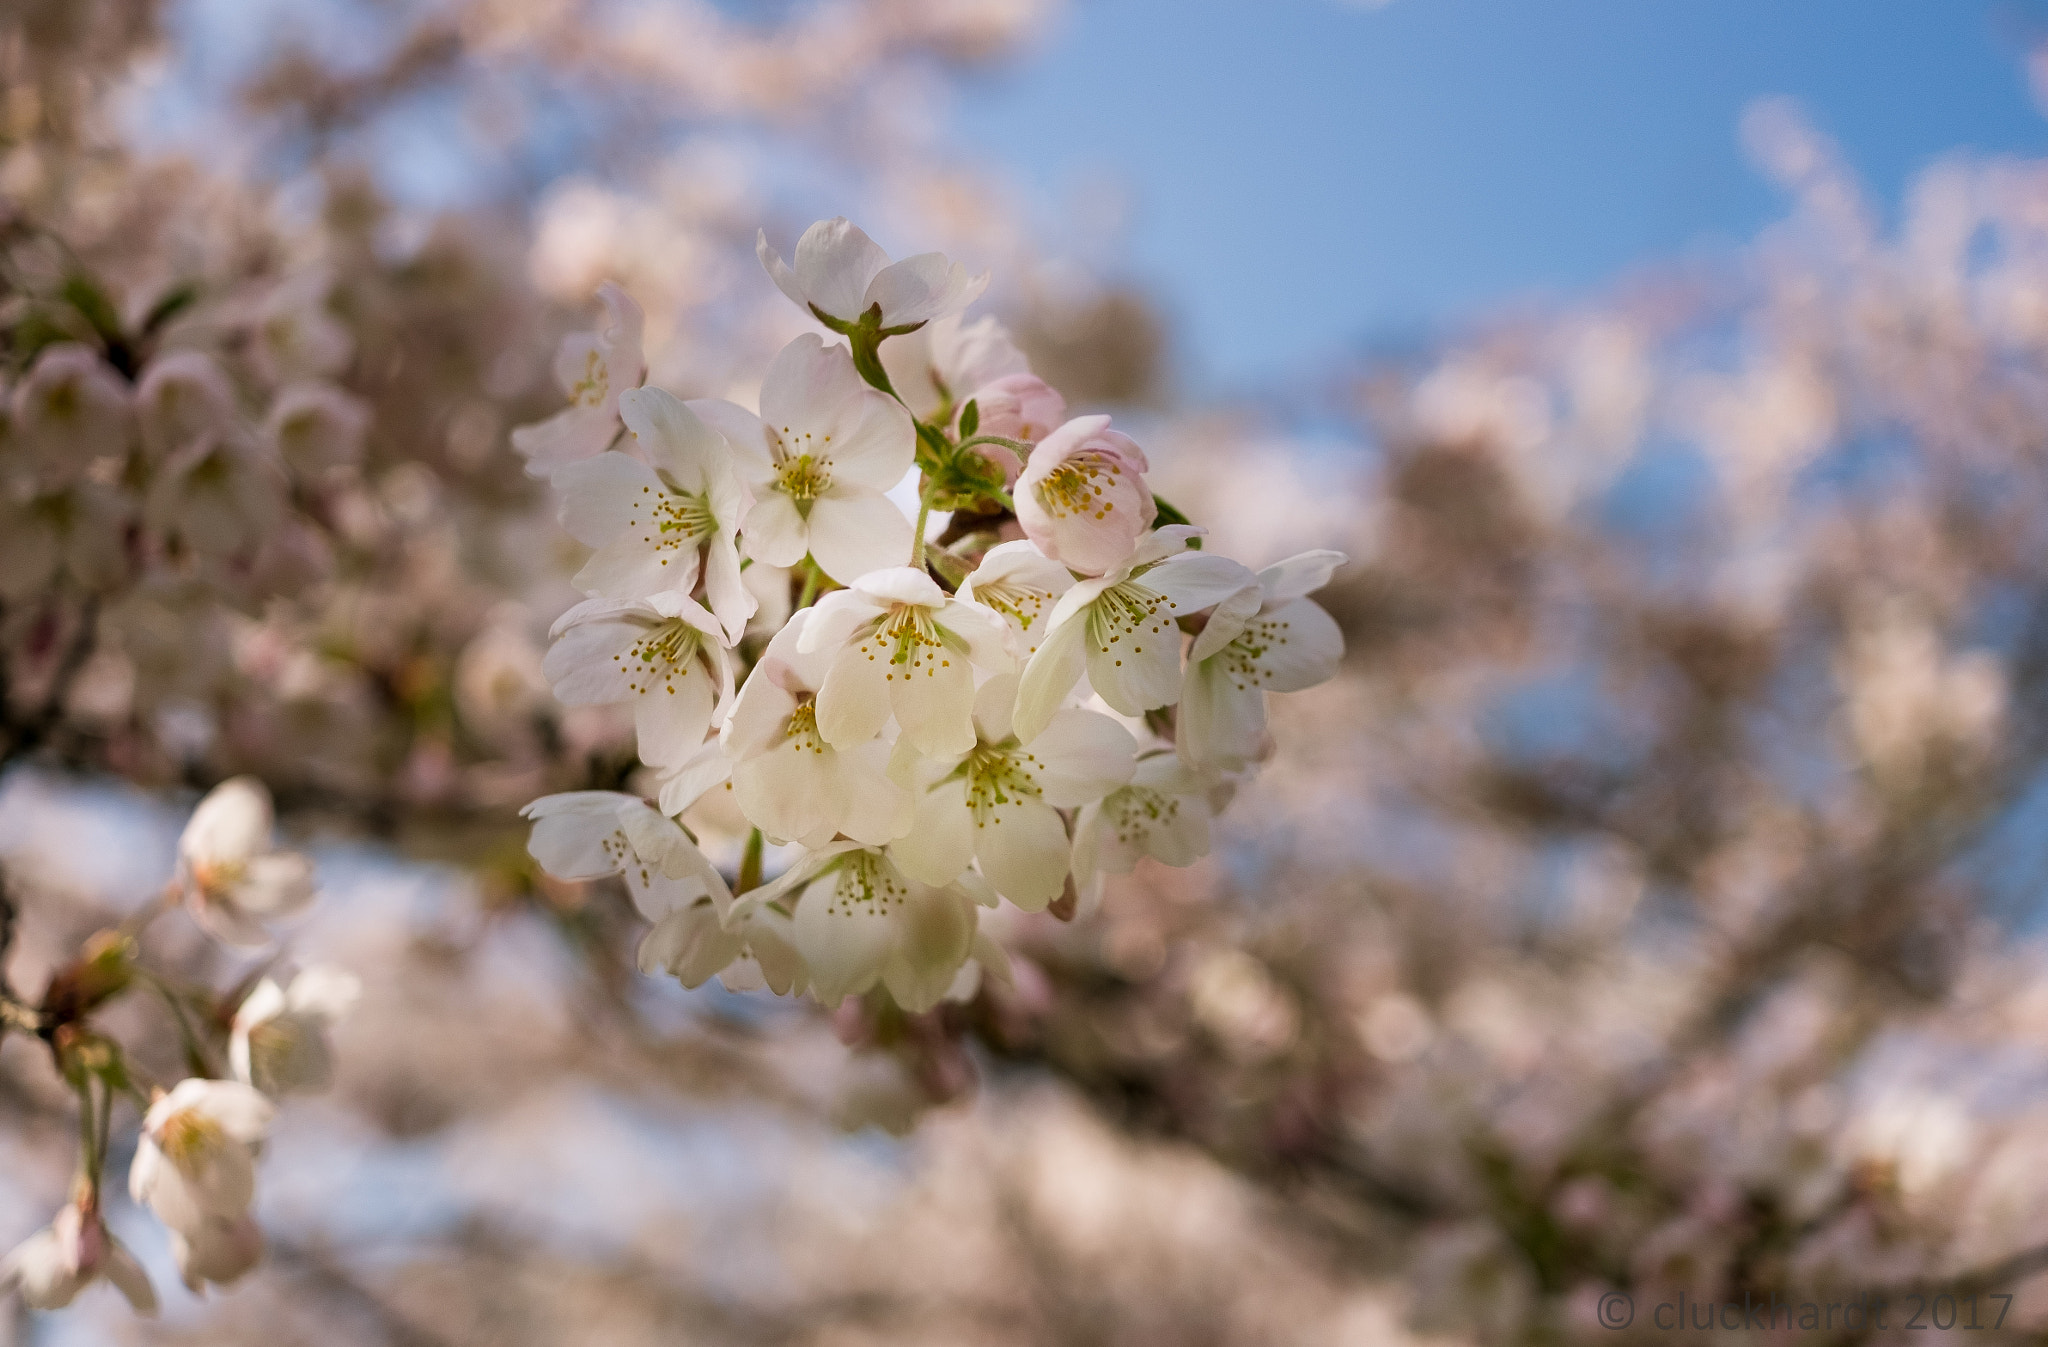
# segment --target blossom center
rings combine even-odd
[[[702,633],[682,619],[670,619],[650,628],[623,653],[613,655],[613,661],[628,673],[628,690],[643,694],[662,688],[674,696],[676,679],[688,677],[702,645]]]
[[[1165,636],[1174,619],[1171,612],[1178,604],[1142,584],[1127,580],[1108,588],[1088,606],[1088,638],[1099,654],[1110,654],[1128,640],[1133,654],[1143,654],[1145,647],[1142,641],[1155,636]],[[1165,639],[1177,639],[1178,629]]]
[[[909,895],[908,885],[889,863],[877,853],[870,851],[848,853],[838,867],[832,890],[827,900],[827,915],[878,916],[902,906]]]
[[[691,493],[666,484],[666,491],[643,485],[640,498],[634,502],[635,512],[629,517],[628,528],[641,530],[642,541],[658,553],[678,552],[695,547],[700,541],[717,533],[717,522],[707,494]],[[648,516],[644,523],[638,512],[644,507]],[[669,557],[663,556],[660,564],[669,565]]]
[[[1154,829],[1172,825],[1176,820],[1182,804],[1181,798],[1150,787],[1130,785],[1113,792],[1104,802],[1102,813],[1112,828],[1119,842],[1130,844],[1142,843]]]
[[[590,407],[600,406],[606,399],[608,391],[608,372],[600,353],[593,351],[586,353],[585,369],[582,376],[570,389],[570,401],[575,404]]]
[[[225,1133],[218,1122],[192,1109],[186,1109],[173,1113],[163,1121],[159,1130],[158,1145],[167,1158],[182,1169],[191,1169],[203,1156],[225,1143]]]
[[[884,653],[895,670],[885,675],[885,681],[893,681],[898,674],[908,678],[920,668],[933,678],[940,668],[950,667],[950,659],[945,656],[946,634],[934,620],[934,610],[923,605],[896,603],[878,622],[870,635],[862,639],[859,650],[871,660]]]
[[[795,751],[802,752],[807,750],[820,755],[826,750],[817,730],[815,701],[807,694],[791,712],[785,731],[785,740]]]
[[[1120,462],[1099,453],[1085,452],[1069,458],[1049,471],[1036,488],[1039,504],[1054,518],[1079,515],[1100,520],[1113,510],[1114,501],[1106,498],[1105,491],[1119,485],[1123,467]]]
[[[815,458],[808,452],[783,460],[777,467],[778,488],[797,501],[811,501],[831,486],[830,460]]]
[[[985,585],[977,583],[974,588],[975,600],[1015,620],[1024,632],[1029,633],[1033,625],[1043,613],[1047,599],[1051,597],[1051,592],[999,580]]]
[[[1275,649],[1288,643],[1289,622],[1268,617],[1255,617],[1239,635],[1213,657],[1239,691],[1263,687],[1273,673],[1266,659]]]
[[[1039,798],[1043,795],[1033,770],[1040,764],[1034,755],[1020,749],[1013,737],[1000,745],[978,744],[963,762],[961,770],[966,782],[966,802],[979,827],[1002,822],[1000,808]]]

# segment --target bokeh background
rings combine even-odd
[[[262,774],[318,865],[325,898],[290,950],[363,977],[332,1094],[288,1109],[262,1169],[270,1262],[240,1289],[139,1324],[108,1294],[6,1327],[20,1344],[1342,1344],[1662,1341],[1653,1306],[1689,1297],[1979,1296],[1979,1342],[2034,1340],[2048,1316],[2048,976],[2038,936],[2048,853],[2048,169],[2048,10],[2036,4],[1446,0],[13,0],[0,10],[0,240],[10,381],[51,329],[121,346],[138,370],[182,344],[222,351],[252,400],[312,370],[371,410],[362,457],[293,498],[252,560],[181,581],[0,583],[8,979],[32,992],[89,932],[155,893],[196,792],[237,771]],[[513,810],[542,791],[623,784],[631,739],[611,717],[552,706],[538,661],[577,559],[504,436],[557,405],[546,362],[608,277],[646,305],[652,380],[687,396],[739,396],[803,322],[759,272],[751,243],[842,212],[899,254],[937,248],[997,274],[988,301],[1074,407],[1114,411],[1148,449],[1161,490],[1252,566],[1325,545],[1353,557],[1325,597],[1350,646],[1343,677],[1275,707],[1276,755],[1193,869],[1143,869],[1083,921],[1015,920],[1019,982],[865,1043],[805,1007],[637,978],[624,893],[538,877]],[[74,1123],[46,1056],[16,1035],[0,1045],[0,1244],[39,1226],[66,1194]],[[173,917],[151,930],[152,955],[223,984],[243,971]],[[110,1219],[170,1289],[163,1236],[124,1206]],[[1780,1338],[1926,1341],[1894,1323]],[[1602,1327],[1600,1297],[1621,1290],[1639,1307],[1629,1329]],[[137,1056],[178,1056],[138,1017]],[[66,288],[86,275],[112,318]]]

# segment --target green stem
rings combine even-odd
[[[1029,443],[1009,438],[991,435],[976,435],[959,443],[955,448],[961,452],[986,443],[1006,448],[1026,457],[1030,454],[1032,447]]]
[[[765,840],[762,830],[757,827],[752,829],[747,840],[740,867],[735,895],[742,894],[760,886],[762,879],[763,859]]]
[[[803,563],[806,570],[806,578],[795,608],[801,609],[810,607],[815,601],[821,583],[822,571],[814,560],[807,555]]]
[[[931,483],[928,478],[920,492],[919,510],[914,528],[913,549],[910,565],[914,569],[922,571],[925,565],[926,545],[925,535],[932,503]]]

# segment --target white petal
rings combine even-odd
[[[1310,599],[1296,599],[1260,614],[1255,622],[1256,632],[1245,637],[1246,642],[1256,641],[1258,652],[1253,661],[1260,673],[1262,686],[1273,692],[1294,692],[1315,686],[1334,677],[1343,655],[1344,645],[1341,630],[1324,609]]]
[[[562,468],[553,478],[553,484],[562,497],[558,519],[571,536],[590,547],[601,548],[617,537],[634,517],[642,494],[666,491],[654,472],[645,464],[625,453],[607,452]]]
[[[768,565],[786,567],[796,565],[810,549],[809,528],[793,500],[781,490],[769,490],[762,493],[748,510],[741,528],[746,555]]]
[[[859,643],[844,645],[835,658],[816,701],[817,724],[820,735],[835,748],[852,749],[873,739],[886,724],[892,708],[891,694],[893,667],[888,664],[888,651],[872,640],[867,650]]]
[[[619,835],[617,814],[620,803],[638,801],[636,797],[605,791],[585,791],[556,794],[537,799],[520,812],[535,823],[528,844],[529,853],[552,877],[571,881],[592,879],[617,872],[619,865],[618,853],[605,849],[604,842]]]
[[[896,919],[899,935],[881,974],[891,995],[903,1009],[915,1013],[930,1009],[943,999],[970,951],[977,923],[974,908],[960,897],[944,889],[927,889],[913,896]]]
[[[1048,804],[1070,809],[1097,800],[1132,779],[1138,743],[1123,725],[1098,713],[1077,709],[1058,712],[1027,747],[1038,761],[1033,773]]]
[[[787,297],[807,311],[809,302],[800,283],[794,273],[769,243],[763,229],[757,232],[757,257],[776,285]]]
[[[866,288],[865,302],[882,306],[882,323],[884,327],[908,326],[961,311],[984,292],[991,278],[987,271],[971,278],[964,267],[935,252],[907,258],[882,268]]]
[[[1229,558],[1207,552],[1182,552],[1139,577],[1144,586],[1164,595],[1176,605],[1175,616],[1189,616],[1257,583],[1257,577],[1241,564]]]
[[[1028,742],[1043,730],[1086,670],[1086,616],[1079,616],[1054,625],[1024,667],[1014,719],[1015,730],[1021,741]]]
[[[180,856],[198,863],[236,863],[268,848],[273,824],[272,808],[268,791],[257,778],[242,776],[221,783],[202,800],[187,823],[180,840]]]
[[[721,399],[697,399],[685,403],[688,410],[720,435],[732,452],[737,472],[748,482],[764,482],[773,476],[773,462],[767,430],[761,418],[732,402]]]
[[[708,543],[705,549],[705,590],[709,608],[719,619],[729,644],[737,645],[751,619],[758,610],[758,602],[744,582],[739,555],[730,535],[721,535]]]
[[[1305,596],[1327,585],[1334,571],[1348,562],[1344,553],[1324,549],[1305,552],[1277,563],[1259,572],[1258,579],[1268,603],[1276,604]]]
[[[896,924],[890,912],[903,898],[863,900],[850,869],[840,869],[811,882],[804,890],[793,920],[792,939],[810,975],[812,990],[820,1002],[834,1007],[847,995],[865,990],[875,982],[896,941]],[[907,887],[907,880],[894,879],[898,888]]]
[[[982,872],[1002,895],[1026,911],[1041,911],[1063,893],[1071,859],[1071,844],[1057,813],[1048,803],[1021,800],[1017,805],[995,811],[975,833],[975,854]]]
[[[1264,692],[1256,687],[1242,686],[1214,660],[1190,667],[1176,721],[1177,747],[1183,759],[1200,767],[1236,767],[1257,757],[1265,727]]]
[[[886,252],[843,216],[815,223],[802,234],[795,251],[794,276],[806,306],[814,306],[830,316],[851,322],[860,318],[870,281],[890,263]]]
[[[646,387],[627,390],[620,398],[620,416],[642,447],[650,463],[678,487],[693,494],[702,494],[713,476],[732,454],[720,433],[707,424],[681,400],[662,389]]]
[[[677,977],[683,986],[693,988],[703,984],[741,955],[742,939],[724,930],[711,903],[702,903],[672,912],[658,921],[641,941],[637,956],[641,973],[666,972]]]
[[[910,666],[888,666],[884,678],[891,705],[904,739],[929,758],[957,758],[975,746],[972,712],[975,693],[972,668],[967,659],[947,655],[943,650],[918,656]]]
[[[847,585],[872,572],[902,565],[909,555],[913,541],[912,525],[899,508],[882,493],[870,486],[835,484],[830,493],[813,500],[808,525],[809,552],[820,567],[835,580]]]
[[[1180,647],[1180,632],[1168,624],[1162,632],[1145,631],[1124,640],[1113,641],[1106,651],[1090,643],[1084,645],[1088,679],[1095,692],[1113,709],[1124,715],[1139,716],[1151,709],[1173,703],[1180,696],[1182,677]]]
[[[718,691],[704,662],[694,659],[681,665],[659,682],[642,690],[634,700],[635,724],[641,761],[658,768],[677,764],[695,755],[703,742],[712,722]]]
[[[950,885],[973,860],[975,836],[974,820],[967,803],[965,781],[955,778],[920,789],[916,797],[914,822],[907,834],[892,844],[890,849],[905,873],[929,885]]]

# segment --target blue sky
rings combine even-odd
[[[1197,381],[1236,387],[1283,377],[1358,341],[1404,340],[1517,298],[1585,292],[1656,258],[1732,248],[1781,211],[1782,199],[1744,161],[1737,132],[1742,109],[1759,95],[1793,95],[1888,203],[1916,170],[1949,149],[2039,155],[2048,151],[2048,130],[2026,88],[2025,48],[2048,31],[2044,0],[1395,0],[1376,8],[1333,0],[1073,0],[1072,13],[1033,56],[961,93],[958,136],[1016,166],[1039,201],[1061,202],[1082,184],[1108,177],[1130,193],[1129,267],[1165,300],[1179,322],[1180,355]]]

